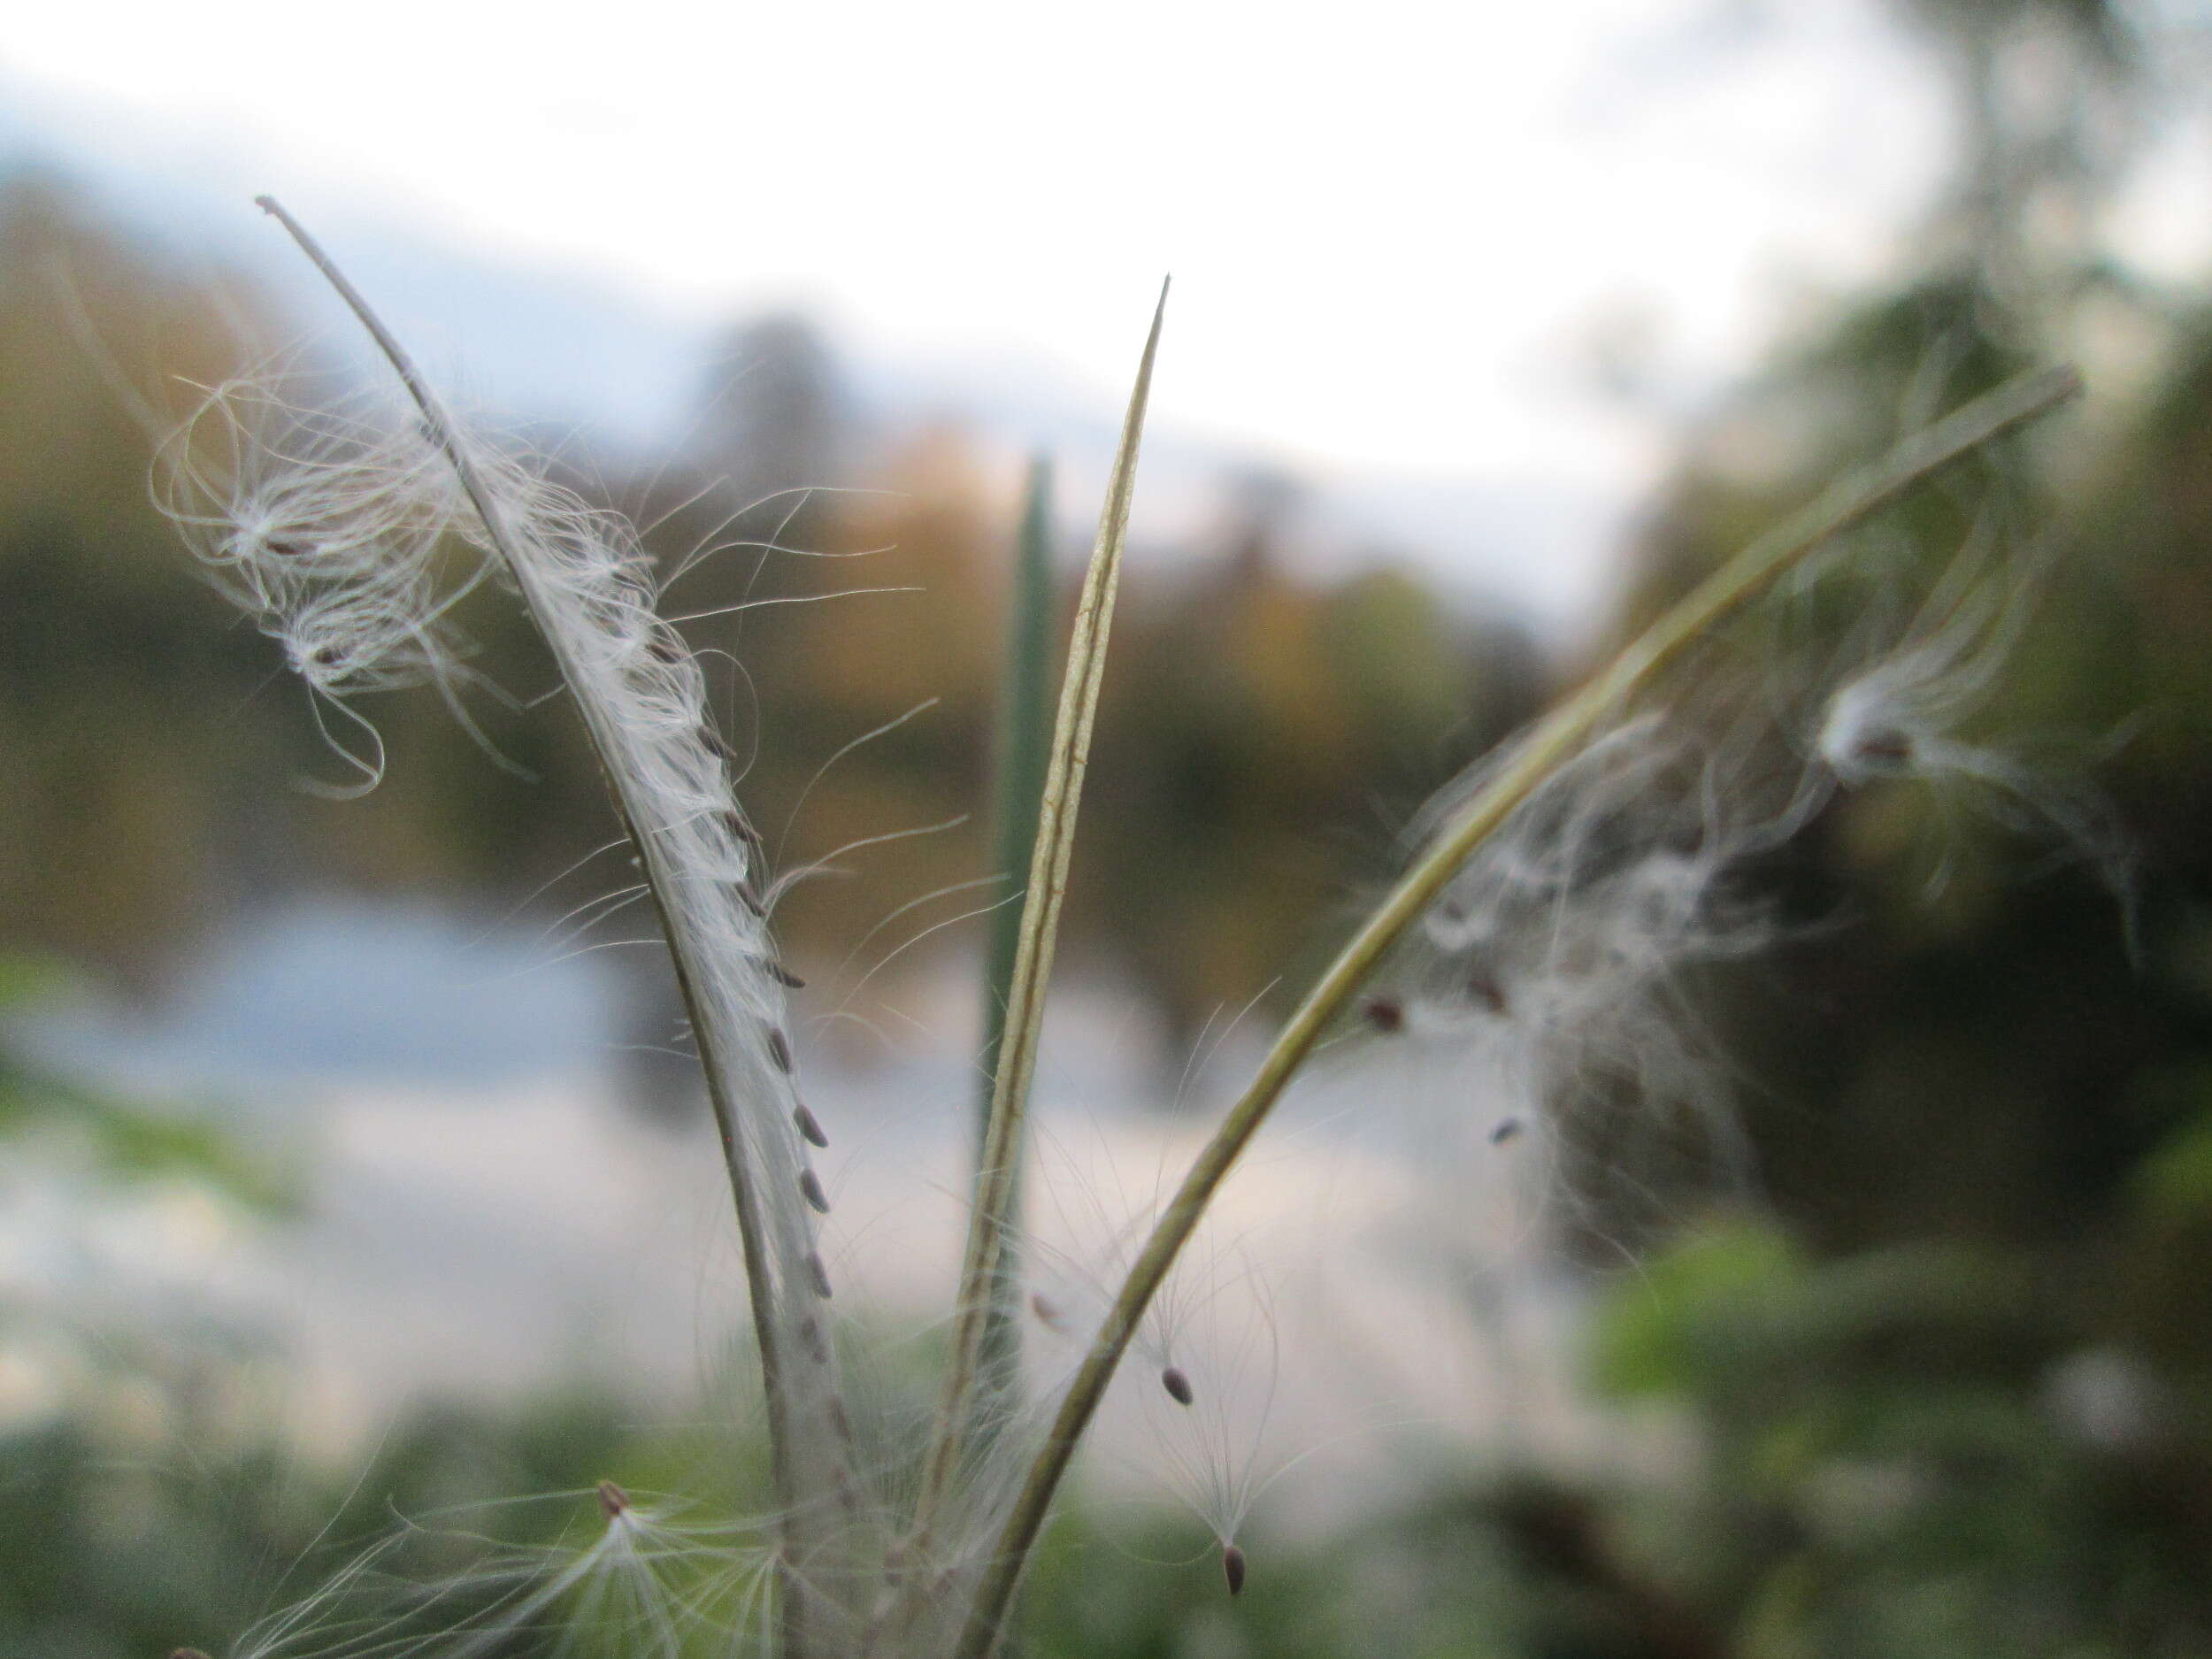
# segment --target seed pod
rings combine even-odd
[[[826,1148],[829,1144],[828,1138],[815,1117],[804,1103],[801,1102],[795,1107],[793,1117],[796,1128],[805,1141],[818,1148]]]
[[[1222,1555],[1222,1565],[1228,1591],[1233,1597],[1240,1595],[1245,1583],[1247,1565],[1246,1556],[1240,1548],[1233,1544],[1224,1546]]]
[[[1194,1394],[1192,1386],[1186,1373],[1177,1366],[1169,1365],[1162,1371],[1161,1379],[1165,1391],[1179,1404],[1188,1408],[1194,1403]]]
[[[625,1489],[611,1480],[603,1479],[597,1484],[596,1494],[604,1517],[611,1522],[619,1519],[630,1509],[630,1500]]]

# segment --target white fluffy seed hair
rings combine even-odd
[[[465,647],[449,624],[454,603],[490,575],[519,590],[585,718],[661,910],[710,1077],[751,1264],[748,1270],[793,1519],[794,1585],[835,1578],[853,1528],[848,1422],[837,1393],[827,1325],[832,1288],[818,1241],[807,1144],[823,1137],[797,1094],[784,979],[768,929],[762,845],[733,794],[728,752],[709,717],[704,675],[678,634],[656,614],[653,571],[632,529],[482,439],[455,428],[450,439],[476,477],[473,502],[442,445],[390,403],[318,410],[268,383],[240,380],[212,389],[187,428],[165,446],[156,493],[216,583],[281,643],[303,679],[334,702],[349,693],[429,680],[451,695]],[[816,1631],[849,1616],[828,1593],[805,1596]]]
[[[1626,718],[1549,777],[1468,861],[1378,973],[1360,1016],[1379,1039],[1456,1050],[1485,1148],[1532,1127],[1553,1137],[1573,1133],[1578,1114],[1609,1097],[1625,1097],[1632,1125],[1654,1144],[1691,1128],[1703,1142],[1703,1157],[1733,1181],[1746,1177],[1725,1061],[1705,1032],[1682,980],[1696,965],[1757,952],[1777,936],[1772,917],[1737,890],[1732,872],[1746,853],[1771,844],[1775,826],[1732,802],[1726,763],[1701,741],[1655,712]],[[1415,836],[1432,834],[1492,772],[1493,760],[1446,788],[1416,820]],[[1634,1156],[1634,1135],[1618,1141],[1609,1164]]]

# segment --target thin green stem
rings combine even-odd
[[[1030,465],[1009,595],[1005,657],[994,780],[994,866],[1008,879],[1032,867],[1050,766],[1051,729],[1048,715],[1052,655],[1052,467],[1040,456]],[[978,1103],[978,1180],[975,1201],[979,1207],[996,1079],[1019,960],[1024,909],[1009,903],[994,912],[984,987],[985,1029]],[[980,1402],[969,1432],[981,1435],[1010,1400],[1018,1385],[1020,1329],[1012,1288],[1019,1271],[1011,1238],[1002,1237],[999,1264],[992,1281],[980,1353],[984,1391],[1002,1397]],[[1016,1145],[1003,1202],[1006,1231],[1019,1229],[1023,1147]]]
[[[2008,383],[1902,442],[1878,463],[1840,481],[1701,582],[1579,691],[1539,723],[1506,764],[1427,848],[1315,985],[1283,1028],[1246,1092],[1196,1158],[1154,1228],[1071,1383],[1002,1532],[957,1651],[960,1659],[987,1659],[1068,1463],[1152,1299],[1222,1183],[1295,1073],[1371,973],[1475,850],[1551,772],[1571,757],[1619,709],[1681,652],[1833,536],[1862,520],[1939,469],[2079,394],[2081,381],[2070,368],[2034,372]]]

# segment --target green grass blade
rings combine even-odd
[[[1053,651],[1052,468],[1041,456],[1030,465],[1010,588],[993,789],[994,867],[1011,880],[1032,867],[1052,752],[1048,697]],[[978,1103],[978,1206],[985,1200],[979,1179],[1020,948],[1024,907],[1009,902],[994,912],[985,978],[985,1029]],[[1010,1286],[1017,1270],[1011,1241],[1002,1237],[999,1267],[992,1282],[981,1348],[982,1388],[1010,1394],[1018,1380],[1020,1331]],[[1016,1144],[1003,1202],[1007,1229],[1019,1226],[1021,1145]]]

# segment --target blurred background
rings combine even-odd
[[[641,923],[590,916],[618,879],[602,787],[535,646],[493,594],[469,606],[481,745],[427,692],[364,700],[391,755],[382,787],[348,802],[318,711],[150,505],[146,420],[273,354],[339,382],[376,372],[250,196],[271,189],[311,225],[445,386],[641,526],[672,588],[779,864],[821,869],[780,903],[812,1103],[836,1136],[837,1251],[910,1389],[949,1284],[979,1032],[980,914],[996,897],[983,812],[1015,526],[1031,457],[1054,462],[1060,568],[1071,593],[1156,283],[1176,275],[1041,1084],[1041,1231],[1110,1260],[1128,1212],[1177,1172],[1269,1029],[1399,861],[1417,808],[1719,557],[1913,424],[2029,364],[2079,363],[2091,396],[2004,479],[2058,552],[1989,718],[2124,826],[2123,892],[2022,821],[1959,824],[1924,790],[1841,796],[1749,875],[1785,942],[1696,978],[1750,1155],[1734,1179],[1666,1179],[1592,1135],[1540,1176],[1448,1172],[1408,1210],[1425,1150],[1347,1127],[1369,1079],[1328,1067],[1233,1202],[1233,1248],[1277,1269],[1259,1417],[1185,1456],[1129,1402],[1040,1575],[1025,1640],[1037,1655],[2183,1655],[2212,1652],[2212,15],[2182,0],[1611,0],[1562,8],[1372,6],[1347,20],[1234,6],[740,9],[710,20],[657,1],[624,9],[385,6],[373,19],[234,4],[153,16],[50,7],[0,32],[0,1655],[92,1659],[228,1643],[400,1515],[622,1480],[688,1493],[743,1479],[757,1449],[722,1382],[740,1284],[670,988]],[[1934,579],[1977,504],[1961,483],[1870,532],[1895,570]],[[1373,1239],[1438,1208],[1470,1222],[1443,1261],[1385,1281]],[[1238,1525],[1253,1588],[1230,1603],[1209,1537]],[[1811,611],[1804,661],[1851,649],[1852,618]],[[1719,661],[1714,707],[1769,692]]]

